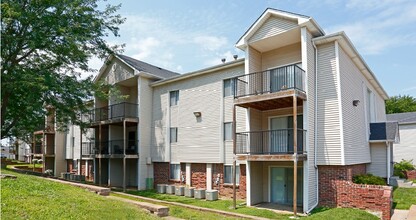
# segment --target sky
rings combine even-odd
[[[389,95],[409,95],[416,96],[416,0],[410,0],[290,0],[255,0],[223,1],[211,0],[207,1],[175,0],[154,0],[150,1],[140,0],[109,0],[104,4],[122,4],[121,9],[117,12],[126,18],[126,22],[120,26],[120,38],[110,37],[106,39],[112,44],[125,44],[124,54],[154,65],[180,73],[185,73],[194,71],[221,63],[221,59],[226,58],[229,62],[235,54],[244,58],[244,52],[235,48],[235,44],[256,19],[269,7],[305,15],[313,17],[324,30],[328,34],[340,31],[345,31]],[[103,61],[93,58],[89,63],[91,68],[98,69],[102,66]]]

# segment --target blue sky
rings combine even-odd
[[[128,19],[120,28],[120,38],[108,38],[109,43],[126,43],[124,54],[161,67],[181,73],[193,71],[221,63],[221,57],[232,61],[232,55],[237,54],[243,58],[243,52],[234,47],[235,43],[266,8],[270,7],[306,15],[313,17],[328,34],[340,31],[345,31],[390,96],[401,94],[408,94],[416,97],[416,0],[301,0],[297,1],[283,0],[275,0],[261,1],[257,0],[223,1],[212,0],[208,1],[156,0],[151,1],[137,0],[122,1],[110,0],[105,4],[123,4],[119,14]],[[102,61],[94,59],[90,63],[91,67],[97,69],[102,65]]]

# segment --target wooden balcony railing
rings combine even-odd
[[[305,71],[296,65],[289,65],[281,67],[264,71],[247,74],[235,77],[232,81],[234,85],[234,98],[244,97],[245,96],[258,95],[272,93],[290,89],[296,89],[304,91],[304,83]]]
[[[235,153],[238,154],[263,155],[280,154],[293,154],[294,150],[293,141],[294,129],[281,129],[277,130],[255,131],[236,133],[236,146]],[[297,154],[305,154],[304,148],[305,144],[306,130],[301,129],[297,129]]]

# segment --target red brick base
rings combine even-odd
[[[416,180],[416,170],[411,170],[409,171],[405,171],[405,173],[406,179],[411,180]]]
[[[338,207],[344,207],[357,208],[367,210],[382,212],[382,219],[390,219],[392,203],[392,188],[388,186],[383,186],[365,185],[355,184],[351,181],[353,176],[359,174],[365,174],[365,164],[358,164],[360,165],[340,166],[319,166],[319,206]]]
[[[169,172],[170,166],[168,162],[155,162],[153,163],[154,175],[154,186],[156,186],[158,184],[169,184]]]
[[[94,181],[94,176],[92,172],[93,170],[93,160],[90,160],[88,164],[88,176],[86,176],[86,180],[89,181]],[[73,173],[77,173],[77,172],[73,167],[73,160],[67,160],[67,172]],[[85,177],[86,171],[86,162],[87,161],[83,160],[81,166],[81,175],[84,175]]]

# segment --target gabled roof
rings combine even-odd
[[[104,72],[107,67],[108,67],[108,63],[114,58],[118,59],[134,70],[136,70],[139,74],[143,73],[162,80],[180,75],[180,74],[175,72],[158,67],[142,61],[133,58],[128,56],[119,54],[114,54],[116,55],[110,55],[106,60],[103,65],[100,69],[98,75],[95,77],[94,82],[95,82],[102,77],[101,76]]]
[[[180,75],[180,74],[175,72],[158,67],[144,62],[125,55],[118,54],[116,56],[123,60],[135,69],[139,71],[149,73],[163,79],[169,78]]]
[[[416,123],[416,112],[406,112],[408,113],[403,113],[387,114],[387,121],[396,121],[400,124],[411,124]]]
[[[267,20],[271,16],[275,16],[283,18],[292,20],[296,20],[299,26],[306,26],[310,29],[311,33],[315,36],[320,36],[325,34],[322,28],[317,24],[313,18],[308,16],[271,8],[267,8],[262,14],[249,28],[240,38],[236,43],[237,48],[243,49],[246,42]]]
[[[314,43],[317,45],[323,44],[335,41],[338,41],[342,48],[357,66],[363,74],[369,81],[383,98],[386,100],[388,99],[388,95],[377,79],[374,74],[369,67],[357,50],[348,37],[342,30],[341,32],[331,34],[315,38],[313,38]]]

